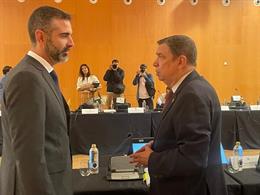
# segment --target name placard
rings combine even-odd
[[[116,99],[116,103],[124,103],[125,102],[125,98],[121,97],[117,97]]]
[[[130,107],[132,108],[128,108],[128,113],[144,113],[144,108],[142,107]]]
[[[221,111],[229,111],[229,106],[221,106]]]
[[[260,105],[250,105],[250,110],[260,110]]]
[[[103,112],[106,113],[115,113],[117,111],[114,109],[104,109]]]
[[[98,109],[82,109],[82,114],[98,114]]]

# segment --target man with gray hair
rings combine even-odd
[[[59,87],[57,76],[53,68],[55,64],[67,61],[70,48],[74,45],[72,38],[71,18],[70,15],[54,7],[45,6],[35,9],[29,18],[28,29],[31,42],[31,49],[25,56],[9,74],[5,83],[2,103],[3,149],[1,168],[0,183],[0,194],[5,195],[72,195],[71,166],[71,161],[68,132],[68,119],[66,116],[66,110],[68,113],[68,106],[65,101]]]
[[[154,64],[158,78],[166,84],[171,90],[168,94],[171,100],[164,109],[159,126],[155,133],[154,141],[141,148],[138,152],[131,155],[132,161],[140,165],[148,166],[151,182],[151,194],[156,195],[171,195],[175,194],[182,195],[225,195],[226,191],[220,155],[220,145],[221,113],[220,104],[216,93],[212,86],[202,77],[195,70],[197,54],[197,50],[194,41],[186,35],[175,35],[158,41],[157,57]]]

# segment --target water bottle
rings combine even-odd
[[[147,105],[145,100],[143,100],[142,105],[143,109],[144,107],[144,112],[145,112],[149,111],[149,107]]]
[[[91,174],[98,174],[99,172],[99,156],[98,147],[97,149],[96,144],[92,144],[90,149],[89,152],[89,163],[88,165],[90,166],[88,166],[90,170]]]
[[[142,102],[142,106],[145,110],[146,106],[146,101],[144,99]]]
[[[111,104],[110,105],[110,109],[114,109],[114,98],[112,96]]]
[[[241,142],[238,142],[239,146],[238,144],[238,151],[239,161],[238,159],[239,163],[239,171],[242,171],[243,169],[243,149],[240,143]]]
[[[233,155],[231,159],[231,164],[234,171],[235,172],[239,171],[239,148],[240,142],[236,142],[236,143],[233,149]]]

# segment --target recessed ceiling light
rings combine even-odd
[[[124,0],[124,4],[127,5],[128,5],[132,4],[132,0]]]
[[[191,5],[193,6],[197,5],[199,0],[190,0]]]
[[[222,2],[223,6],[227,6],[226,7],[230,5],[231,1],[232,0],[222,0]]]
[[[95,4],[99,1],[97,0],[89,0],[90,3]]]
[[[260,6],[260,0],[254,0],[254,5],[256,6]]]
[[[157,0],[157,4],[160,5],[164,5],[166,2],[166,0]]]
[[[61,3],[63,1],[61,0],[54,0],[55,3]]]

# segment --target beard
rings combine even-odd
[[[55,46],[51,40],[52,39],[48,39],[45,46],[46,52],[49,55],[50,59],[53,63],[54,64],[62,62],[67,62],[69,58],[69,57],[66,52],[69,50],[69,47],[64,47],[63,49],[59,49]]]

